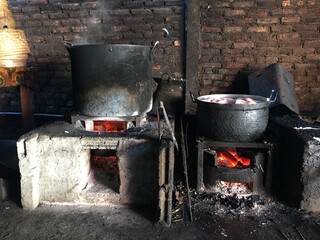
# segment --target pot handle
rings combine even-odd
[[[269,97],[268,99],[267,97],[267,101],[271,103],[275,102],[277,98],[278,94],[278,92],[277,92],[273,89],[271,92],[270,96]]]
[[[65,45],[66,49],[70,52],[70,50],[73,45],[72,43],[68,42],[66,42]]]
[[[159,41],[156,41],[150,51],[150,59],[152,59],[155,51],[156,46],[159,44]]]
[[[193,93],[190,91],[190,96],[193,102],[196,103],[196,100]]]

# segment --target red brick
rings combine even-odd
[[[238,33],[242,31],[242,27],[223,27],[223,32],[226,33]]]
[[[224,65],[226,68],[235,69],[239,69],[239,70],[244,68],[246,67],[246,63],[235,63],[227,62],[229,63],[225,63]]]
[[[71,31],[70,27],[53,27],[51,30],[52,33],[67,33]]]
[[[153,8],[153,13],[156,15],[167,16],[173,14],[173,13],[172,9],[168,8],[155,8],[154,10]]]
[[[49,18],[52,19],[57,19],[68,18],[69,17],[67,13],[57,12],[59,13],[53,13],[49,14]]]
[[[210,27],[202,26],[200,31],[202,32],[209,33],[214,33],[221,32],[221,28],[219,27]]]
[[[275,17],[269,17],[267,18],[261,18],[257,20],[257,23],[260,24],[274,24],[279,23],[280,19],[279,21],[279,18]]]
[[[298,23],[302,20],[301,19],[298,15],[297,17],[282,17],[281,19],[281,23],[285,23],[284,24],[288,23],[292,24],[293,23]]]
[[[302,71],[317,70],[317,65],[312,63],[298,63],[294,64],[294,66],[297,71]]]
[[[302,57],[300,56],[296,56],[288,55],[290,56],[285,55],[284,57],[283,54],[280,58],[282,62],[291,63],[302,63]]]
[[[255,6],[255,1],[243,1],[245,2],[240,1],[242,2],[233,2],[232,5],[233,7],[238,8],[250,8]]]
[[[243,16],[245,15],[245,11],[243,9],[239,9],[231,10],[229,9],[225,11],[225,16],[229,17],[232,16]]]
[[[279,47],[291,47],[293,48],[302,46],[302,43],[300,39],[294,40],[296,39],[293,39],[289,41],[287,40],[283,41],[279,41]]]
[[[28,2],[31,4],[48,4],[48,0],[29,0]]]
[[[320,46],[320,39],[316,39],[314,40],[306,40],[304,43],[304,47],[311,47]]]
[[[46,20],[48,19],[48,15],[46,14],[38,13],[34,13],[36,14],[31,14],[30,17],[30,21],[31,19],[34,20],[43,20],[41,21]],[[17,20],[16,16],[15,19]]]
[[[221,63],[207,63],[209,62],[200,64],[200,67],[205,68],[210,68],[208,67],[213,68],[220,68],[221,67]]]
[[[117,9],[112,11],[111,10],[110,15],[115,16],[130,15],[130,13],[129,9]]]
[[[293,54],[298,55],[304,55],[308,53],[315,53],[316,51],[316,49],[314,48],[308,48],[300,46],[293,48]]]
[[[81,25],[81,20],[79,19],[65,19],[61,20],[62,27],[63,26],[77,26]],[[59,23],[61,22],[57,20],[56,22],[60,22]]]
[[[236,19],[236,24],[238,25],[242,25],[255,24],[256,20],[254,18],[248,17],[244,17],[246,18],[240,18]]]
[[[231,55],[235,56],[238,55],[242,55],[243,53],[243,49],[237,48],[239,49],[232,48],[228,48],[226,49],[222,49],[222,55]]]
[[[243,42],[239,43],[233,43],[234,48],[241,48],[239,49],[248,48],[252,48],[254,47],[254,43],[250,42]]]
[[[28,14],[32,13],[36,13],[40,11],[40,8],[36,6],[25,6],[21,8],[22,13],[30,13]]]
[[[311,5],[312,6],[318,4],[319,4],[318,0],[307,0],[307,5]]]
[[[219,8],[227,8],[231,7],[231,2],[223,1],[210,1],[211,4],[208,5],[207,8],[214,8],[212,9]]]
[[[294,27],[290,26],[286,25],[287,26],[283,25],[274,25],[276,26],[271,26],[271,32],[281,32],[283,33],[292,32],[292,28]]]
[[[208,86],[212,84],[212,79],[210,79],[204,78],[203,75],[201,79],[203,80],[201,82],[203,86]]]
[[[95,2],[85,2],[81,3],[81,8],[84,9],[91,10],[95,9],[99,9],[101,6],[101,4],[97,1]]]
[[[320,61],[320,54],[306,54],[306,60],[316,61]]]
[[[235,57],[234,60],[235,58],[235,62],[240,63],[249,63],[254,62],[254,58],[252,57]]]
[[[279,34],[278,37],[280,40],[286,41],[289,41],[296,40],[301,38],[300,34],[296,33],[282,33],[284,34]]]
[[[60,5],[61,7],[61,9],[66,10],[79,10],[80,8],[80,4],[78,3],[70,3],[66,4],[62,4]]]
[[[290,9],[286,8],[278,8],[276,9],[271,9],[270,11],[271,15],[281,15],[279,16],[286,15],[291,15],[295,14],[295,10],[291,8]]]
[[[269,15],[268,11],[267,11],[264,9],[255,8],[254,10],[248,11],[247,15],[246,16],[250,17],[261,18],[268,17]]]
[[[41,21],[30,21],[26,22],[26,27],[41,27],[42,25]]]
[[[151,10],[149,9],[131,9],[131,14],[134,15],[151,15],[153,14]]]
[[[249,27],[247,30],[247,32],[254,32],[261,33],[265,33],[269,32],[269,28],[267,27]]]
[[[315,33],[317,31],[318,27],[315,23],[315,25],[309,24],[310,25],[302,24],[298,24],[300,25],[295,24],[294,27],[295,30],[298,31],[313,31]]]

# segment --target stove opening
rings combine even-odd
[[[116,150],[102,150],[94,149],[96,150],[91,150],[91,164],[93,171],[95,171],[101,173],[107,173],[114,174],[118,173],[119,169],[118,168],[118,160],[116,154]]]
[[[93,131],[96,132],[100,132],[115,133],[126,132],[127,128],[127,122],[125,121],[106,120],[93,120]]]
[[[204,150],[203,157],[203,184],[205,188],[217,192],[228,195],[231,194],[259,194],[263,191],[264,169],[264,153],[258,150],[243,148],[234,148],[232,147],[224,148],[219,147],[215,148],[209,147]]]
[[[221,174],[223,171],[226,176],[222,177],[223,180],[216,179],[214,185],[215,191],[227,194],[235,194],[233,193],[242,194],[249,194],[253,192],[253,182],[242,182],[250,179],[245,177],[241,178],[240,174],[243,174],[251,165],[253,161],[254,156],[250,152],[248,153],[238,151],[234,148],[227,148],[229,149],[218,150],[214,151],[216,152],[215,158],[216,166],[218,168]],[[228,176],[229,172],[231,174],[239,174],[236,178]],[[245,171],[240,171],[235,169],[243,169]],[[234,173],[230,172],[234,170]]]
[[[112,193],[119,193],[120,185],[119,169],[118,164],[118,159],[116,154],[116,150],[112,149],[91,149],[91,154],[90,161],[91,171],[89,184],[91,188],[92,193],[96,191]]]

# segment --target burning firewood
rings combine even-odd
[[[236,151],[232,150],[233,149],[229,149],[225,151],[217,151],[218,163],[218,165],[222,166],[231,167],[246,167],[250,165],[250,159],[242,156]]]

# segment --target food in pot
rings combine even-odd
[[[203,100],[207,102],[222,104],[255,104],[258,102],[248,97],[241,98],[243,97],[232,98],[230,97],[218,97],[218,98],[214,96],[210,96],[204,99]]]

